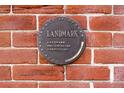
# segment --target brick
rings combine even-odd
[[[115,33],[113,37],[113,46],[116,47],[124,47],[124,34],[119,33],[121,34],[117,33]]]
[[[89,88],[90,87],[89,83],[77,82],[45,82],[47,83],[41,82],[39,85],[40,88]]]
[[[65,16],[68,17],[78,22],[79,24],[80,22],[80,24],[85,31],[87,28],[87,23],[86,16]],[[41,29],[42,25],[48,20],[56,17],[58,16],[40,16],[39,19],[39,29]]]
[[[69,5],[68,7],[67,5],[66,12],[68,14],[78,14],[91,13],[99,13],[110,14],[112,10],[112,6],[108,5]]]
[[[123,66],[121,67],[114,67],[114,80],[117,81],[123,81],[124,79],[124,67]]]
[[[23,14],[21,13],[26,14],[31,14],[35,13],[36,14],[63,14],[64,13],[63,6],[61,5],[16,5],[14,6],[13,7],[13,12],[15,13],[19,13]]]
[[[11,45],[11,33],[9,32],[0,32],[0,47],[10,47]]]
[[[36,28],[36,21],[35,16],[0,16],[0,30],[35,30]]]
[[[122,82],[111,82],[113,83],[109,82],[95,82],[94,84],[93,82],[94,88],[124,88],[124,83]]]
[[[124,14],[124,5],[114,5],[114,14]]]
[[[86,39],[87,43],[86,42],[87,46],[92,47],[108,47],[112,46],[112,34],[111,33],[107,33],[99,32],[101,33],[97,32],[87,32],[86,35],[87,39],[86,37],[87,41]]]
[[[39,54],[39,58],[40,64],[49,64],[49,61],[41,54]]]
[[[87,48],[86,48],[84,52],[79,58],[80,59],[78,59],[73,63],[71,64],[90,64],[91,62],[91,50]],[[39,59],[41,64],[48,64],[50,62],[46,60],[44,56],[43,58],[43,55],[40,54],[40,59]]]
[[[16,47],[36,47],[37,45],[37,36],[36,32],[14,32],[13,35],[13,45]]]
[[[64,71],[63,67],[59,66],[14,66],[13,69],[13,78],[16,80],[49,80],[47,81],[52,80],[63,80],[64,78]]]
[[[10,80],[11,78],[11,68],[8,66],[0,66],[0,80]]]
[[[33,49],[5,49],[7,50],[3,49],[5,50],[0,50],[0,64],[35,64],[37,61],[37,50]]]
[[[94,55],[95,64],[96,63],[109,64],[124,64],[124,50],[118,49],[98,49],[100,50],[95,50]]]
[[[9,13],[10,11],[10,6],[8,5],[0,5],[0,13]]]
[[[33,82],[0,82],[0,88],[37,88],[37,83]]]
[[[109,80],[109,74],[110,72],[108,67],[104,67],[100,66],[101,67],[95,66],[67,66],[67,80]]]
[[[103,30],[101,31],[105,30],[106,32],[106,30],[115,31],[123,31],[124,29],[124,25],[123,27],[124,21],[124,16],[98,16],[96,17],[91,17],[90,20],[90,26],[91,30]]]

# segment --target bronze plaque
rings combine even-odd
[[[85,48],[86,44],[86,37],[84,32],[81,27],[79,23],[67,17],[56,17],[58,18],[54,18],[47,21],[43,24],[41,29],[38,35],[38,42],[39,50],[41,53],[49,62],[54,63],[58,65],[61,65],[68,64],[75,61],[83,52]]]

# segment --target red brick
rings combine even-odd
[[[113,43],[114,47],[124,47],[124,34],[119,33],[121,34],[117,33],[115,33],[113,37]]]
[[[35,50],[31,49],[33,50],[29,49],[5,49],[7,50],[3,49],[5,50],[0,50],[0,64],[35,64],[37,61],[37,50],[33,49]]]
[[[78,14],[91,13],[101,13],[110,14],[112,10],[112,6],[108,5],[69,5],[68,7],[67,5],[66,12],[68,14]]]
[[[119,81],[123,81],[124,79],[124,67],[115,67],[114,70],[114,80]]]
[[[37,88],[37,83],[33,82],[0,82],[0,88]]]
[[[35,30],[36,28],[36,21],[35,16],[0,16],[0,30]]]
[[[9,32],[0,32],[0,47],[10,47],[11,45],[11,33]]]
[[[109,74],[110,72],[108,67],[104,67],[100,66],[101,67],[95,66],[68,66],[67,69],[67,80],[109,80]]]
[[[120,31],[124,30],[124,25],[123,27],[124,21],[124,17],[122,16],[98,16],[96,17],[91,17],[90,20],[90,28],[93,30],[103,30],[101,31],[106,30],[108,30],[113,31],[111,30],[116,31]]]
[[[39,85],[40,88],[89,88],[90,87],[89,83],[77,82],[48,82],[50,83],[46,82],[48,83],[41,82]]]
[[[111,33],[107,33],[99,32],[101,33],[97,32],[88,32],[86,33],[87,39],[86,37],[87,41],[86,39],[87,43],[86,42],[87,46],[92,47],[108,47],[112,46],[112,34]]]
[[[8,66],[0,66],[0,80],[10,80],[11,78],[11,68]]]
[[[114,5],[114,14],[124,14],[124,5]]]
[[[13,45],[16,47],[36,47],[37,43],[37,37],[36,32],[17,32],[13,33]]]
[[[16,5],[14,6],[13,7],[13,12],[15,13],[19,13],[24,14],[22,13],[27,14],[34,14],[32,13],[39,14],[63,14],[64,13],[63,6],[61,5]]]
[[[124,50],[118,49],[102,49],[98,50],[95,50],[94,55],[94,57],[95,63],[99,63],[108,64],[124,64]]]
[[[16,80],[63,80],[64,78],[64,71],[63,67],[59,66],[14,66],[13,69],[13,78]]]
[[[68,17],[80,23],[80,24],[84,30],[87,29],[87,23],[86,16],[65,16]],[[52,18],[58,17],[56,16],[40,16],[39,19],[39,29],[41,29],[42,25],[48,20]]]
[[[0,13],[9,13],[10,11],[10,6],[8,5],[0,5]]]
[[[39,54],[39,60],[41,64],[49,64],[49,61],[41,54]]]
[[[94,84],[94,88],[124,88],[124,83],[122,82],[112,82],[114,83],[108,82],[94,82],[96,83],[92,83]]]
[[[72,64],[90,64],[91,62],[91,50],[87,48],[86,48],[84,52],[79,58],[80,59],[78,59]],[[40,54],[40,63],[43,64],[48,64],[50,62],[48,61]]]

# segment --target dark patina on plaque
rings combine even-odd
[[[54,63],[60,65],[68,64],[76,60],[83,52],[85,48],[86,44],[86,37],[84,32],[79,24],[75,21],[69,18],[65,17],[58,17],[49,20],[45,22],[40,31],[38,35],[38,42],[39,50],[41,53],[49,62]]]

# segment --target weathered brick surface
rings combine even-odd
[[[32,48],[32,50],[28,49],[6,49],[8,50],[3,49],[5,50],[0,50],[0,64],[36,64],[37,62],[37,50],[33,50]]]
[[[48,83],[50,82],[46,83],[41,82],[39,86],[41,88],[89,88],[89,86],[90,88],[89,83],[77,82],[52,82]]]
[[[10,6],[8,5],[0,5],[0,13],[9,13],[10,11]]]
[[[108,64],[120,64],[118,63],[123,64],[124,64],[124,50],[118,49],[98,49],[100,50],[95,50],[94,55],[94,59],[95,63],[99,63]]]
[[[27,14],[34,14],[32,13],[37,14],[63,14],[64,13],[63,6],[61,5],[16,5],[14,6],[13,7],[13,12],[15,13],[19,13],[24,14],[22,13]]]
[[[37,86],[38,84],[34,82],[0,82],[0,88],[37,88]]]
[[[113,37],[113,46],[116,47],[124,47],[124,34],[119,33],[121,34],[115,33]]]
[[[11,45],[11,33],[9,32],[0,32],[0,47],[10,47]]]
[[[111,47],[112,45],[112,34],[110,33],[106,33],[92,32],[88,32],[86,33],[87,39],[87,43],[86,41],[87,46],[92,47]]]
[[[115,67],[114,70],[114,80],[117,81],[123,81],[124,79],[124,74],[123,70],[124,72],[124,67]]]
[[[95,82],[93,84],[95,89],[96,88],[124,88],[124,83],[122,82],[111,82],[113,83],[109,82]]]
[[[91,13],[101,13],[110,14],[112,10],[112,6],[102,5],[69,5],[68,7],[67,5],[66,13],[69,14],[78,14]]]
[[[15,80],[63,80],[64,78],[64,71],[63,67],[57,66],[14,66],[13,69],[13,76]]]
[[[8,66],[0,66],[0,80],[10,80],[11,78],[11,68]]]
[[[114,14],[124,14],[124,5],[114,5]]]
[[[68,66],[67,69],[67,80],[109,80],[109,72],[110,72],[108,67],[98,67],[94,66],[96,67],[92,66]]]
[[[36,21],[35,16],[0,16],[0,30],[35,30],[36,28]]]
[[[113,31],[123,31],[124,29],[124,25],[123,27],[124,21],[124,16],[99,16],[95,17],[90,17],[90,26],[91,30],[98,30],[102,31],[104,30],[107,31],[105,30],[110,31],[108,30]]]
[[[13,45],[16,47],[36,47],[37,45],[37,36],[36,32],[14,32],[13,35]]]

